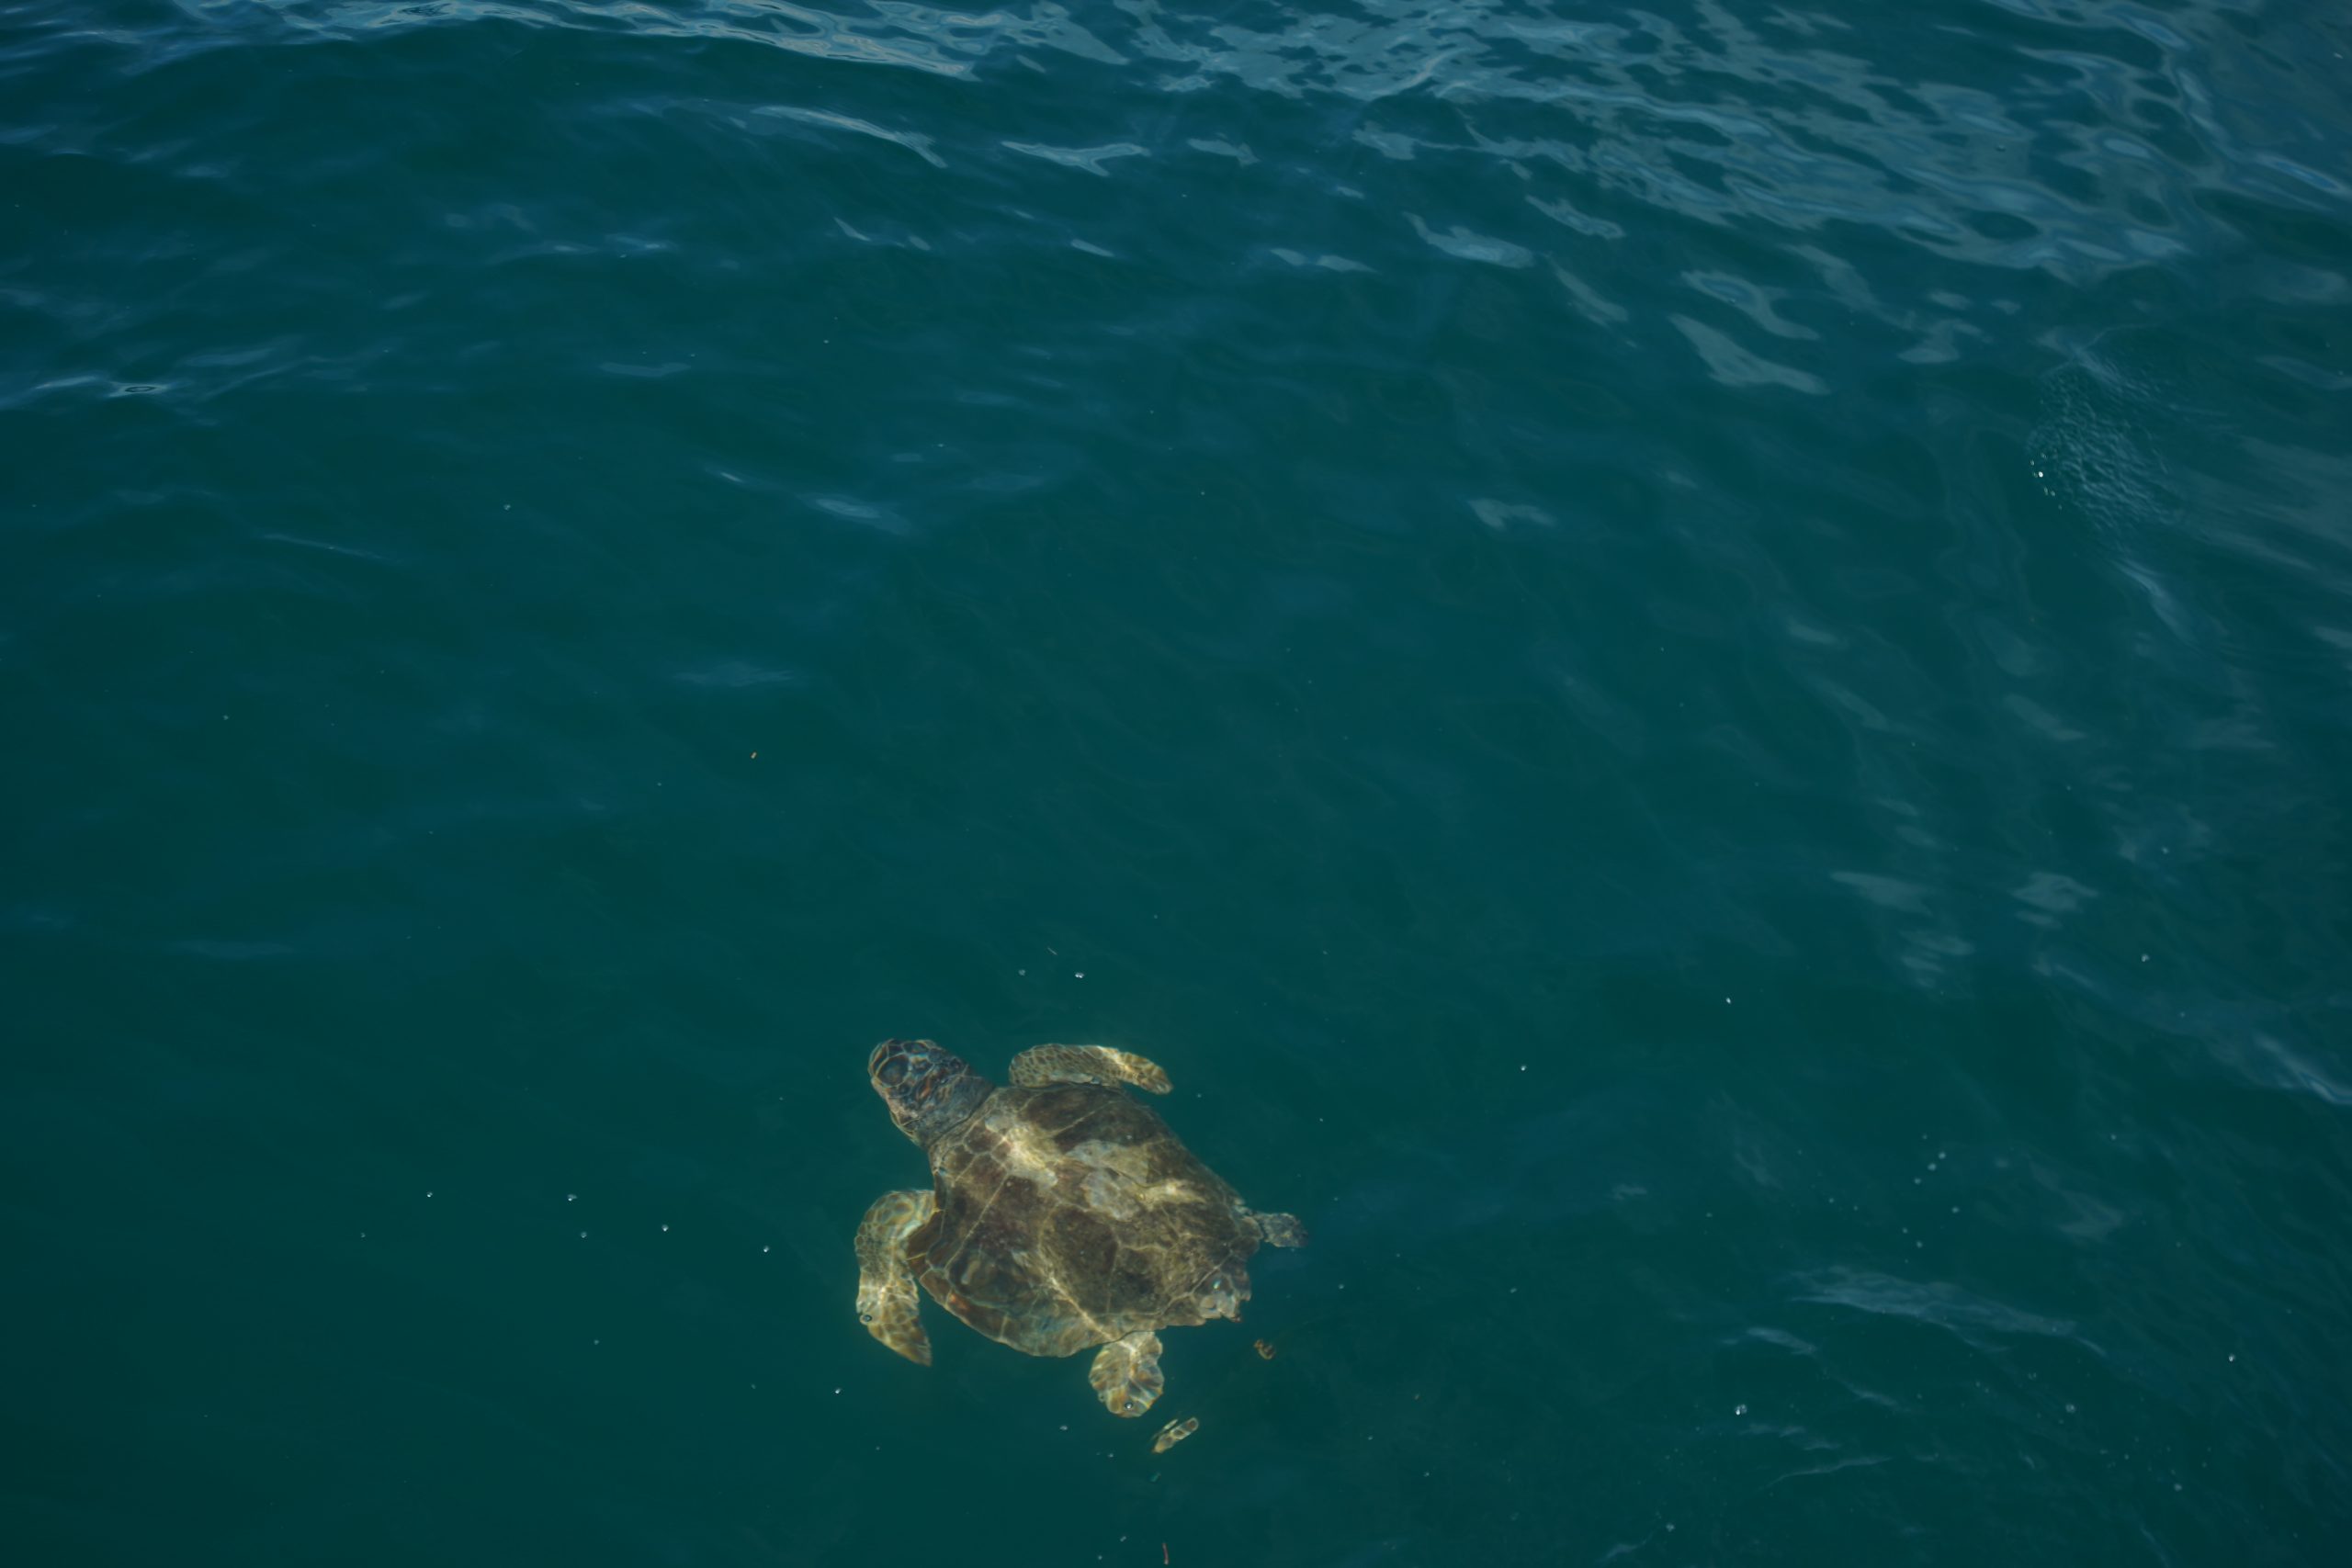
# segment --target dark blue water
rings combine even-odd
[[[2352,109],[2343,17],[2300,3],[1287,6],[196,4],[16,2],[0,7],[0,708],[6,726],[0,1048],[0,1537],[10,1562],[1217,1563],[2320,1563],[2352,1532]],[[989,1071],[1039,1041],[1106,1041],[1166,1066],[1170,1124],[1256,1205],[1304,1215],[1315,1245],[1259,1258],[1247,1321],[1169,1331],[1161,1406],[1114,1421],[1071,1361],[1023,1359],[928,1309],[933,1367],[892,1358],[856,1322],[852,1233],[871,1199],[925,1178],[864,1081],[869,1046],[933,1035]]]

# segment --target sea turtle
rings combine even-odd
[[[888,1040],[873,1050],[868,1077],[898,1127],[929,1156],[933,1190],[889,1192],[871,1205],[857,1233],[859,1318],[878,1341],[915,1362],[929,1365],[932,1350],[918,1316],[918,1283],[953,1314],[982,1334],[1027,1355],[1059,1358],[1099,1346],[1089,1380],[1113,1415],[1133,1418],[1148,1411],[1163,1390],[1157,1328],[1238,1316],[1251,1292],[1246,1263],[1260,1246],[1303,1247],[1306,1233],[1294,1215],[1255,1213],[1121,1084],[1164,1095],[1170,1086],[1162,1069],[1137,1055],[1099,1045],[1040,1044],[1012,1058],[1009,1086],[995,1086],[933,1041]]]

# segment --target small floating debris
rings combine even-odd
[[[1278,1353],[1277,1348],[1266,1339],[1261,1338],[1253,1341],[1253,1348],[1261,1359],[1272,1360]]]
[[[1197,1418],[1187,1417],[1180,1420],[1170,1420],[1155,1437],[1152,1446],[1154,1453],[1163,1453],[1198,1430],[1199,1423]]]

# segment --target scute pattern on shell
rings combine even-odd
[[[928,1293],[975,1330],[1028,1355],[1067,1356],[1140,1330],[1200,1324],[1212,1315],[1235,1316],[1250,1292],[1245,1265],[1261,1239],[1235,1191],[1188,1150],[1153,1111],[1119,1088],[1067,1083],[996,1089],[979,1111],[931,1149],[937,1212],[908,1239],[907,1265]]]

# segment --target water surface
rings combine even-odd
[[[2322,1562],[2352,1526],[2348,1411],[2352,669],[2352,136],[2342,21],[2310,4],[1936,0],[1904,7],[1223,5],[310,4],[16,0],[0,32],[0,694],[7,722],[0,1239],[10,1260],[0,1521],[23,1562],[1177,1563]],[[887,1034],[932,1034],[991,1069],[1035,1042],[1106,1040],[1166,1066],[1175,1127],[1255,1202],[1305,1215],[1316,1245],[1262,1259],[1248,1322],[1171,1333],[1154,1419],[1112,1421],[1073,1362],[1024,1360],[933,1314],[933,1368],[890,1358],[855,1323],[851,1233],[868,1200],[922,1174],[862,1079],[865,1049]],[[1201,1419],[1183,1448],[1148,1452],[1161,1416]]]

